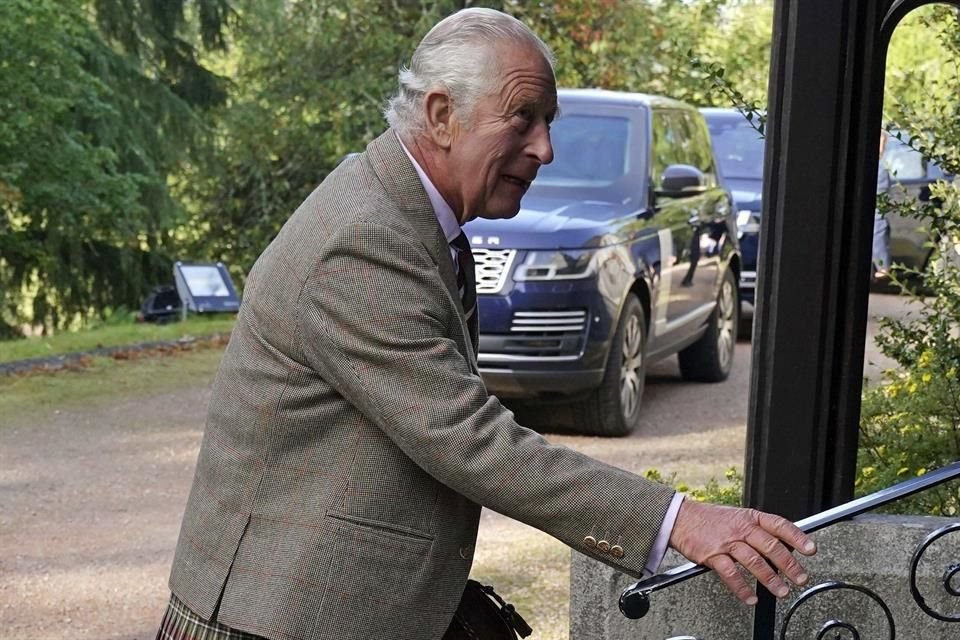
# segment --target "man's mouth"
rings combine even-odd
[[[503,177],[506,181],[518,186],[525,191],[529,188],[531,182],[515,176],[505,174]]]

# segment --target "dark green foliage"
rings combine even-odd
[[[216,158],[202,167],[192,167],[178,186],[179,194],[192,204],[188,246],[192,255],[225,261],[240,283],[250,266],[294,210],[346,153],[360,151],[385,128],[382,110],[395,88],[398,66],[405,64],[422,36],[439,19],[463,3],[378,2],[367,0],[345,3],[326,0],[307,0],[296,3],[252,1],[238,4],[240,25],[235,34],[238,57],[231,103],[220,114]]]
[[[225,28],[233,13],[228,0],[198,0],[190,4],[185,0],[93,0],[93,8],[98,29],[116,49],[145,64],[150,76],[188,103],[195,106],[206,107],[222,104],[227,97],[223,80],[197,62],[194,44],[184,33],[188,26],[185,12],[189,10],[195,16],[194,25],[204,46],[209,50],[222,50],[226,49]]]
[[[124,47],[112,48],[97,29],[89,6],[52,0],[11,0],[0,4],[0,97],[0,291],[0,335],[15,335],[24,322],[48,329],[68,326],[119,305],[135,307],[151,284],[170,280],[170,249],[173,231],[180,222],[181,207],[168,195],[167,178],[197,143],[203,127],[192,107],[223,100],[210,94],[211,76],[200,74],[186,42],[175,37],[183,18],[162,13],[181,3],[156,1],[149,17],[155,20],[150,38],[128,28],[134,15],[142,26],[150,20],[139,16],[140,5],[116,2],[98,3],[115,13],[103,26],[117,29],[115,35]],[[164,36],[170,41],[166,49],[157,44]],[[207,16],[208,31],[217,15]],[[191,93],[196,86],[207,87],[198,94]]]

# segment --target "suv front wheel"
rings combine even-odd
[[[603,379],[599,387],[586,398],[573,406],[577,425],[586,433],[603,436],[622,436],[631,433],[637,424],[644,388],[646,365],[646,334],[647,328],[644,310],[636,295],[629,294],[612,341]]]

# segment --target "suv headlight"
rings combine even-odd
[[[555,251],[533,251],[528,253],[522,264],[517,267],[514,276],[514,281],[540,281],[551,280],[580,279],[593,276],[596,250],[559,250]]]

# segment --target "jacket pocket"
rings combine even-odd
[[[434,535],[401,525],[381,521],[333,511],[327,511],[325,515],[329,519],[364,529],[375,533],[429,544],[434,541]]]

